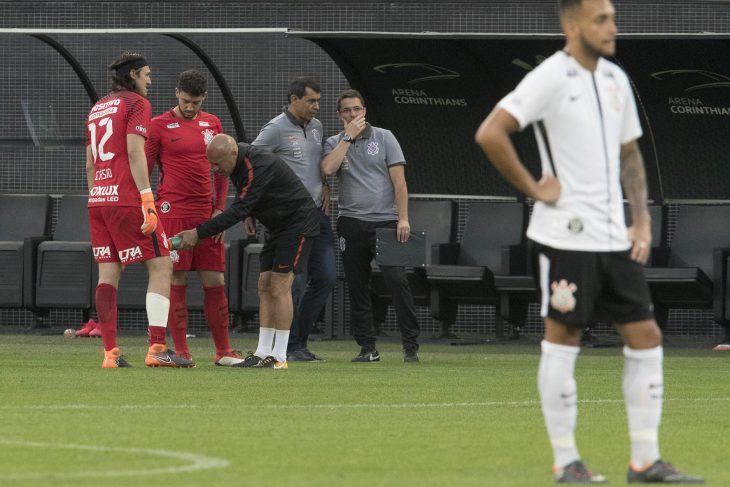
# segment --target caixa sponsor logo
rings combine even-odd
[[[97,259],[110,258],[111,256],[111,252],[109,246],[104,246],[106,247],[93,247],[93,253],[95,258]]]
[[[142,257],[141,249],[137,246],[138,247],[129,248],[121,250],[118,253],[120,261],[123,263],[136,258]]]
[[[95,186],[91,189],[90,193],[90,197],[105,197],[106,201],[119,201],[118,192],[118,185],[112,185],[110,186]]]

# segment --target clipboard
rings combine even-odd
[[[376,228],[376,264],[386,266],[425,267],[426,263],[430,262],[430,247],[427,240],[426,232],[422,231],[411,230],[409,238],[406,242],[398,242],[396,229],[392,228]]]

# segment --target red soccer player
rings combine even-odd
[[[218,117],[200,110],[207,94],[207,81],[203,74],[195,70],[187,70],[180,74],[175,92],[178,104],[167,112],[152,119],[150,136],[145,146],[150,174],[155,164],[159,164],[159,181],[157,201],[161,219],[169,236],[195,226],[221,213],[225,208],[229,179],[218,173],[212,179],[210,163],[206,157],[206,147],[215,135],[223,131]],[[168,328],[178,355],[191,359],[186,337],[188,316],[186,297],[187,271],[198,270],[204,291],[204,313],[216,347],[215,365],[232,366],[243,361],[239,354],[231,350],[228,331],[229,323],[228,304],[224,283],[225,257],[222,233],[204,240],[192,250],[172,250],[170,254],[173,265],[172,284],[170,290],[170,310]]]
[[[127,52],[110,65],[112,91],[93,106],[87,118],[86,155],[86,170],[89,193],[89,215],[92,247],[99,270],[99,279],[96,291],[96,308],[100,323],[105,352],[102,368],[129,367],[116,344],[117,318],[116,293],[123,267],[141,261],[148,271],[149,278],[146,299],[146,307],[149,324],[149,348],[145,361],[148,366],[191,367],[192,361],[177,356],[166,348],[165,331],[169,309],[169,293],[171,266],[164,229],[159,223],[150,186],[144,147],[150,122],[151,106],[146,97],[151,82],[149,65],[141,54]]]

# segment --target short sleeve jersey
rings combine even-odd
[[[320,205],[322,198],[322,182],[320,170],[320,162],[322,155],[322,139],[323,131],[321,122],[315,118],[309,121],[307,125],[302,127],[292,113],[286,110],[266,124],[251,145],[269,150],[285,161],[300,179],[312,197],[316,205]]]
[[[339,195],[339,216],[352,217],[367,221],[386,221],[397,220],[398,214],[395,205],[395,196],[389,170],[392,166],[406,164],[401,147],[394,135],[388,130],[367,125],[362,135],[351,144],[337,172]],[[325,140],[324,149],[325,156],[332,152],[343,136],[344,131]]]
[[[87,117],[86,146],[90,145],[94,164],[94,186],[89,194],[88,206],[138,206],[140,202],[139,192],[132,177],[127,149],[127,134],[140,135],[147,138],[151,114],[151,106],[147,99],[132,91],[121,91],[112,93],[98,101],[92,108]]]
[[[213,206],[213,190],[210,164],[206,156],[206,147],[215,135],[222,133],[221,123],[215,115],[201,111],[195,119],[187,120],[176,116],[172,110],[152,119],[149,138],[146,144],[147,159],[151,171],[155,163],[159,163],[159,182],[157,190],[157,204],[162,215],[168,218],[209,217]]]
[[[555,205],[536,201],[527,234],[530,239],[557,249],[585,251],[621,251],[630,248],[624,217],[623,200],[620,178],[620,150],[622,145],[637,139],[643,134],[628,76],[616,65],[600,57],[594,72],[586,69],[564,51],[558,51],[527,75],[515,89],[499,102],[499,106],[511,114],[518,122],[521,129],[533,124],[541,159],[543,173],[553,173],[561,183],[561,196]]]

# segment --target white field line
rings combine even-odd
[[[254,404],[212,405],[202,406],[191,404],[160,405],[94,405],[88,404],[44,405],[0,406],[0,410],[79,410],[114,410],[187,409],[196,410],[219,409],[249,409],[266,410],[309,409],[313,410],[322,409],[416,409],[435,408],[490,407],[539,406],[540,402],[536,400],[525,400],[523,401],[485,401],[463,402],[427,403],[392,403],[318,404],[268,405]],[[665,398],[663,402],[725,402],[730,401],[730,397],[695,397],[691,398]],[[584,399],[577,402],[583,404],[606,404],[623,403],[623,399]]]
[[[109,453],[121,453],[163,457],[188,462],[186,465],[147,469],[129,470],[88,470],[77,472],[60,472],[56,471],[44,473],[38,472],[24,474],[0,473],[0,479],[13,480],[22,480],[51,478],[94,478],[101,477],[110,478],[167,474],[183,473],[204,470],[224,468],[231,464],[228,460],[192,453],[146,448],[129,448],[74,444],[42,442],[4,439],[0,438],[0,445],[6,445],[20,447],[80,450],[85,451]]]

